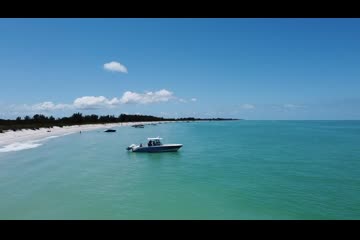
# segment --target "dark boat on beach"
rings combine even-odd
[[[103,132],[116,132],[116,130],[112,129],[108,129]]]

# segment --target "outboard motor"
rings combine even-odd
[[[130,146],[125,149],[127,150],[132,150],[136,145],[135,144],[131,144]]]

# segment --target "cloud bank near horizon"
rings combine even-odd
[[[129,91],[124,92],[121,97],[108,98],[104,96],[83,96],[75,99],[72,103],[68,104],[61,103],[57,104],[50,101],[47,101],[30,105],[23,105],[24,109],[30,111],[37,111],[48,112],[58,110],[87,110],[96,109],[113,108],[125,104],[152,104],[164,102],[170,102],[168,101],[179,99],[173,95],[175,94],[171,91],[164,89],[156,91],[149,91],[142,93],[135,92]]]

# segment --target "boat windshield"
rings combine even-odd
[[[153,141],[153,146],[158,146],[162,145],[160,141],[160,140],[157,139]]]

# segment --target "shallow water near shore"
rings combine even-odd
[[[114,133],[104,133],[102,129],[43,140],[40,145],[30,149],[10,152],[0,152],[0,219],[360,219],[360,121],[222,121],[220,122],[184,122],[150,125],[140,129],[127,126],[113,128],[118,131]],[[146,137],[163,137],[163,143],[180,143],[185,144],[177,153],[131,153],[124,149],[131,144],[146,143]]]

